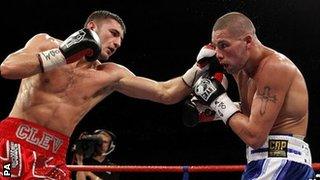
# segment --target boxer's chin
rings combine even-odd
[[[107,62],[109,58],[109,55],[105,54],[100,54],[99,59],[100,62]]]

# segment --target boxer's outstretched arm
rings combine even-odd
[[[173,104],[179,102],[191,93],[191,88],[196,80],[209,69],[210,61],[214,59],[215,52],[210,43],[201,48],[197,56],[195,64],[180,77],[174,78],[170,80],[162,82],[158,82],[153,80],[141,77],[136,77],[129,74],[131,73],[123,73],[125,78],[123,78],[120,80],[116,89],[118,91],[129,96],[137,98],[144,99],[166,104]]]
[[[128,70],[124,70],[122,76],[124,77],[117,82],[115,86],[115,90],[124,94],[128,96],[136,98],[149,100],[165,104],[173,104],[178,102],[185,98],[189,94],[191,93],[191,88],[188,87],[182,79],[182,77],[173,78],[167,81],[162,82],[158,82],[147,78],[136,76]]]
[[[166,81],[162,82],[158,82],[153,80],[141,77],[135,76],[125,78],[121,80],[117,89],[120,92],[131,97],[149,100],[165,104],[173,104],[178,102],[185,98],[189,94],[191,93],[191,89],[184,83],[181,77],[179,77]]]

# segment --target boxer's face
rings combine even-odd
[[[99,58],[100,61],[107,61],[111,55],[115,53],[115,52],[121,45],[124,35],[124,34],[123,30],[121,26],[116,20],[112,19],[107,19],[105,20],[101,20],[98,24],[97,22],[97,26],[95,30],[97,33],[100,39],[101,45],[101,54]]]
[[[213,31],[212,36],[212,44],[216,51],[216,56],[220,63],[225,69],[228,73],[234,74],[236,73],[244,67],[248,59],[247,43],[244,39],[240,37],[236,37],[230,34],[228,30],[224,29],[225,30],[221,30]]]

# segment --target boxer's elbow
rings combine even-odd
[[[14,79],[15,69],[14,65],[8,61],[6,59],[0,66],[1,77],[2,76],[4,78],[10,79]]]
[[[173,84],[173,85],[169,83],[169,85],[165,83],[160,83],[159,89],[157,89],[158,94],[160,98],[160,102],[164,104],[170,105],[178,103],[184,99],[185,99],[186,96],[190,94],[190,89],[185,86],[185,84],[182,85],[184,86],[176,85],[178,83]]]
[[[245,143],[249,146],[254,149],[257,149],[263,146],[266,140],[266,136],[265,138],[264,136],[255,134],[256,135],[252,134],[248,136],[245,141],[246,141]]]
[[[158,98],[161,104],[162,103],[168,105],[176,104],[177,103],[181,101],[182,97],[181,93],[179,92],[173,91],[172,89],[164,87],[162,87],[161,90],[158,90]]]
[[[232,119],[229,122],[229,126],[230,124],[232,128],[237,134],[246,144],[247,145],[254,149],[257,149],[264,145],[269,133],[268,128],[264,127],[260,125],[257,125],[256,121],[254,121],[246,116],[240,113],[236,113],[232,118],[236,118],[241,119],[241,121],[232,121]]]
[[[0,68],[1,76],[5,78],[10,79],[10,78],[12,75],[13,67],[9,64],[11,63],[7,63],[5,60],[0,66]]]
[[[169,94],[170,93],[163,92],[161,93],[159,93],[158,96],[159,102],[167,105],[171,105],[177,103],[177,102],[174,97]]]

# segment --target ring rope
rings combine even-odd
[[[240,172],[244,171],[245,165],[210,165],[188,166],[157,166],[149,165],[151,166],[131,165],[102,165],[104,166],[98,165],[67,165],[70,171],[101,171],[122,172],[156,172],[160,173],[165,172],[177,173],[190,172],[194,173],[209,172]],[[320,163],[313,163],[312,166],[315,171],[320,171]]]

